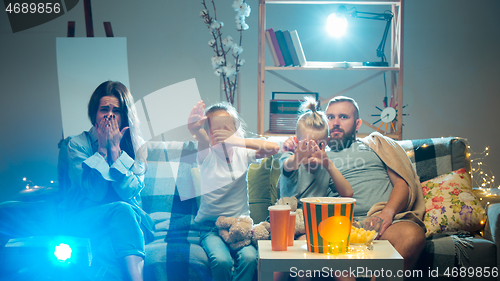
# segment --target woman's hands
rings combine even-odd
[[[114,115],[108,115],[101,119],[97,126],[98,151],[105,159],[109,160],[109,155],[114,162],[118,158],[120,150],[120,143],[123,136],[125,132],[130,127],[125,127],[120,131],[119,125]]]

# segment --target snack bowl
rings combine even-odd
[[[356,246],[357,245],[371,245],[373,241],[377,236],[379,232],[382,225],[382,219],[378,217],[374,216],[358,216],[353,218],[350,236],[350,245]]]

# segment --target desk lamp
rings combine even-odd
[[[393,17],[393,13],[389,11],[382,13],[360,12],[354,8],[347,10],[346,6],[340,5],[336,13],[332,13],[327,20],[327,29],[329,33],[335,36],[340,36],[344,34],[347,27],[347,17],[368,19],[375,20],[381,20],[386,21],[386,24],[382,39],[377,49],[377,57],[381,58],[381,62],[363,62],[363,66],[388,66],[388,64],[384,51],[387,38],[389,30]]]

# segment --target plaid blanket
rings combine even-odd
[[[144,210],[148,213],[155,223],[156,229],[154,242],[146,245],[146,257],[144,271],[145,280],[211,280],[207,257],[204,251],[198,244],[199,231],[194,228],[194,218],[197,212],[197,206],[190,169],[196,166],[197,142],[151,142],[146,143],[148,154],[148,165],[145,177],[145,187],[141,193],[142,205]]]
[[[446,138],[441,138],[421,139],[397,141],[405,150],[413,163],[420,178],[420,182],[423,182],[449,172],[463,168],[470,170],[470,164],[466,168],[467,146],[468,148],[467,142],[465,139],[454,137],[448,137]]]

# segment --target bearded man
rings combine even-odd
[[[359,118],[359,109],[357,103],[351,98],[343,96],[338,96],[329,101],[325,112],[327,116],[329,124],[328,156],[352,187],[356,201],[354,212],[355,216],[373,215],[381,218],[384,222],[376,239],[388,240],[401,255],[404,259],[404,269],[412,269],[425,245],[425,227],[422,221],[425,209],[425,205],[419,180],[415,170],[404,150],[394,141],[376,132],[365,138],[357,139],[356,134],[363,121]],[[296,151],[296,138],[291,137],[284,144],[283,149],[289,151]],[[325,196],[339,196],[334,192],[330,190]]]

